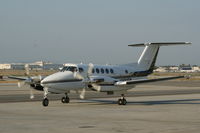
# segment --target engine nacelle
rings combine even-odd
[[[30,84],[30,87],[34,88],[36,90],[43,91],[43,86],[42,86],[39,84]]]
[[[92,83],[105,84],[113,84],[118,81],[120,80],[113,78],[105,76],[92,76],[91,75],[90,80]]]
[[[88,85],[88,89],[89,88],[95,91],[104,92],[109,92],[122,91],[127,90],[133,88],[133,86],[119,86],[114,84],[120,80],[113,78],[105,76],[91,76],[90,78],[91,84]]]

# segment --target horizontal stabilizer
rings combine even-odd
[[[175,45],[188,45],[192,43],[188,42],[158,42],[156,43],[145,43],[133,44],[127,45],[129,46],[136,47],[140,47],[152,45],[166,46]]]

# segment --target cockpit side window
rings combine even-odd
[[[75,72],[77,72],[77,68],[75,67],[68,67],[68,71]]]
[[[80,73],[84,72],[84,69],[80,67],[79,70]]]
[[[77,67],[71,66],[65,66],[67,67],[63,67],[62,71],[61,69],[62,72],[66,71],[77,72]]]
[[[63,67],[60,71],[62,72],[66,71],[67,67]]]

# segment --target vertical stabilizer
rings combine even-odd
[[[159,50],[159,46],[157,45],[152,45],[154,46],[149,45],[147,46],[145,46],[145,48],[142,53],[138,61],[138,65],[141,69],[145,70],[149,70],[150,68],[153,69],[153,68],[155,65],[155,64]]]
[[[128,46],[138,47],[145,46],[145,47],[137,63],[140,70],[143,71],[148,71],[148,73],[152,73],[156,62],[160,46],[164,46],[181,45],[187,45],[192,43],[186,42],[161,42],[159,43],[149,43],[133,44],[132,44]]]

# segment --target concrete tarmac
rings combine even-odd
[[[59,99],[64,95],[49,95],[50,103],[48,107],[43,107],[40,100],[43,92],[36,92],[37,100],[31,102],[27,100],[29,91],[28,88],[17,88],[13,85],[0,85],[0,133],[50,133],[61,132],[74,133],[78,132],[87,133],[111,133],[126,132],[131,133],[135,132],[140,133],[152,133],[156,132],[169,133],[186,133],[190,132],[195,133],[199,133],[200,129],[200,89],[199,82],[191,83],[193,82],[188,82],[188,84],[180,82],[169,82],[154,84],[147,84],[138,86],[130,91],[127,95],[127,100],[128,102],[126,106],[120,106],[115,103],[118,98],[118,95],[110,96],[104,94],[96,95],[100,93],[90,92],[86,94],[87,100],[79,100],[77,97],[78,95],[74,93],[70,94],[71,100],[70,104],[62,104]]]

